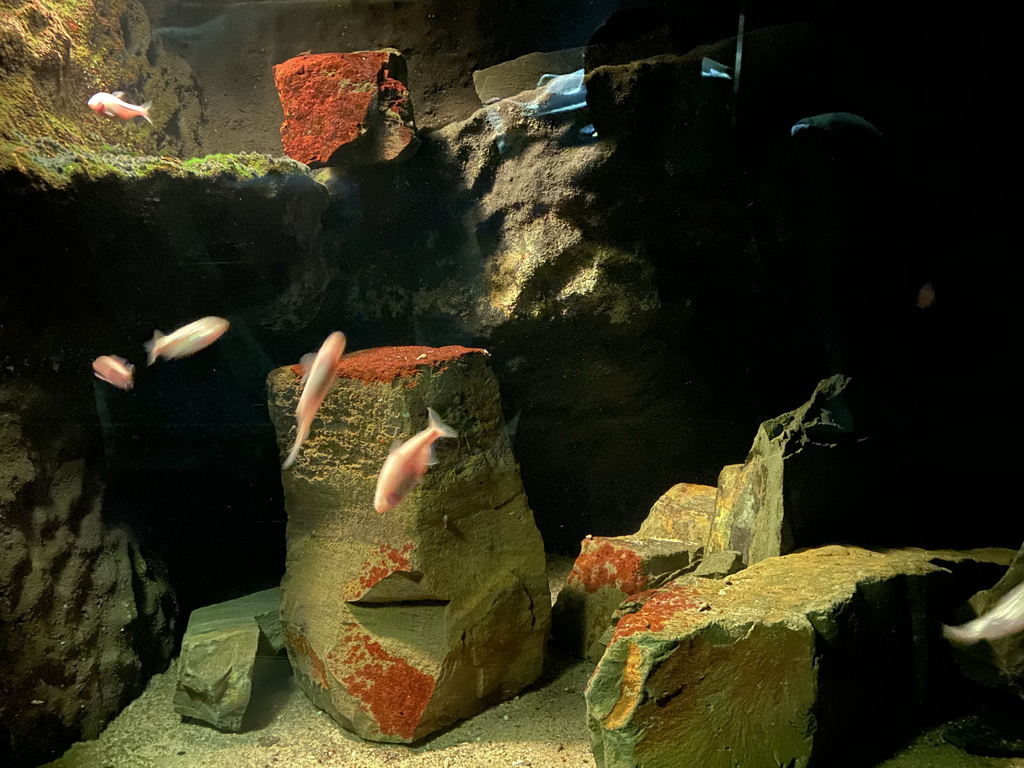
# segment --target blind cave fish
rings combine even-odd
[[[996,640],[1024,630],[1024,581],[1006,593],[984,614],[971,621],[959,626],[943,626],[943,633],[946,638],[961,644],[970,644],[983,640]]]
[[[134,366],[125,359],[118,356],[106,355],[95,359],[92,364],[95,377],[122,390],[131,390],[133,386],[133,378]]]
[[[101,92],[94,94],[88,101],[88,106],[99,114],[112,118],[118,118],[124,120],[128,120],[139,117],[144,119],[152,125],[152,121],[149,116],[151,102],[147,102],[141,105],[133,105],[123,100],[125,93],[121,91],[116,91],[112,93]]]
[[[296,460],[303,443],[308,436],[313,420],[332,384],[336,375],[336,367],[344,352],[346,341],[344,334],[336,330],[328,336],[310,363],[307,356],[303,358],[304,376],[304,384],[296,410],[296,419],[297,431],[294,445],[283,464],[281,469],[288,469]]]
[[[186,325],[167,335],[156,329],[152,339],[144,344],[148,355],[147,365],[152,365],[159,356],[167,360],[190,356],[212,344],[229,329],[230,323],[225,319],[214,316],[208,316]]]
[[[434,409],[428,408],[428,426],[404,443],[399,440],[395,441],[378,477],[374,501],[374,506],[377,512],[382,514],[398,505],[405,496],[421,482],[428,466],[436,463],[433,447],[433,443],[440,437],[454,438],[458,436],[457,432],[440,420]]]

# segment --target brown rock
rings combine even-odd
[[[550,603],[542,542],[522,489],[520,475],[504,427],[497,385],[484,350],[459,347],[395,347],[362,351],[342,358],[334,387],[327,396],[294,468],[283,474],[288,520],[287,572],[282,583],[282,618],[288,651],[300,685],[315,704],[364,738],[395,742],[412,742],[521,690],[540,674],[550,621]],[[372,506],[376,480],[394,438],[411,436],[426,426],[428,405],[460,434],[436,443],[438,462],[429,468],[421,485],[392,510],[379,515]],[[283,450],[292,444],[300,378],[295,368],[280,368],[269,375],[270,411]]]

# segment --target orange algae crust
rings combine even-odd
[[[409,664],[406,660],[387,651],[367,634],[351,626],[339,636],[338,645],[327,655],[333,674],[345,685],[349,693],[359,701],[362,709],[370,713],[378,725],[382,734],[408,739],[412,739],[433,694],[435,681],[433,677]]]
[[[633,596],[633,600],[643,603],[638,611],[624,615],[620,618],[613,633],[612,642],[643,632],[661,632],[678,614],[700,611],[706,604],[699,589],[692,584],[682,583],[646,591]]]
[[[583,551],[579,557],[568,579],[569,583],[578,583],[590,594],[597,592],[602,586],[613,586],[628,595],[635,594],[647,586],[648,577],[644,570],[642,557],[626,545],[613,542],[603,537],[594,537],[584,541]]]
[[[374,551],[372,559],[364,562],[360,569],[360,574],[355,580],[358,586],[354,593],[347,596],[346,600],[358,599],[379,582],[396,571],[411,571],[412,569],[408,556],[416,547],[412,542],[404,544],[401,548],[392,547],[388,544],[381,544]]]
[[[423,346],[404,346],[382,347],[360,350],[344,356],[336,367],[337,376],[341,378],[354,379],[370,382],[388,382],[398,378],[410,378],[426,368],[439,368],[443,370],[447,364],[473,354],[490,354],[483,348],[469,348],[458,345],[449,345],[438,348]],[[302,371],[301,366],[293,365],[292,371],[301,377]]]

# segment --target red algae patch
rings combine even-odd
[[[407,378],[415,376],[421,369],[439,367],[443,369],[446,364],[474,354],[490,354],[483,348],[469,348],[458,345],[449,345],[438,348],[423,346],[399,346],[374,348],[358,351],[344,356],[337,366],[336,371],[338,377],[373,382],[388,382],[398,378]],[[301,377],[302,371],[300,365],[294,365],[291,370]]]
[[[581,553],[568,579],[569,583],[580,583],[588,593],[593,594],[603,586],[613,586],[627,595],[635,594],[648,585],[648,578],[644,571],[644,563],[641,556],[627,547],[602,537],[593,537],[584,541]]]
[[[700,592],[690,584],[677,584],[666,587],[648,591],[633,597],[645,600],[639,610],[621,617],[614,631],[612,642],[631,636],[640,632],[661,632],[671,620],[680,614],[698,611],[704,603]]]

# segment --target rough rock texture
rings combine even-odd
[[[171,655],[176,605],[160,569],[141,555],[133,535],[107,523],[101,510],[103,489],[95,469],[71,454],[73,425],[39,434],[31,412],[40,405],[40,395],[6,383],[0,389],[0,657],[0,764],[31,767],[58,755],[75,740],[96,737],[111,718],[143,689],[149,676],[164,669]]]
[[[634,599],[638,609],[620,618],[607,651],[587,687],[588,718],[598,768],[675,768],[684,754],[688,764],[711,768],[741,765],[745,768],[847,764],[870,764],[870,759],[899,741],[927,707],[935,707],[948,692],[953,660],[940,636],[939,624],[967,590],[987,573],[999,572],[1011,554],[1006,550],[945,551],[901,550],[874,552],[851,547],[829,546],[763,561],[722,582],[686,577]]]
[[[236,599],[197,609],[192,612],[183,638],[177,669],[177,684],[174,700],[174,711],[184,716],[198,719],[225,731],[241,731],[244,716],[249,705],[258,655],[272,655],[284,648],[284,638],[280,620],[280,589],[273,588]]]
[[[462,348],[393,347],[360,351],[345,357],[294,468],[283,474],[288,514],[288,568],[282,584],[282,619],[289,652],[298,680],[312,701],[361,737],[380,741],[411,742],[518,692],[540,674],[550,620],[550,603],[542,543],[526,500],[501,415],[499,396],[486,351]],[[372,506],[376,479],[395,437],[408,438],[425,427],[428,405],[460,434],[436,443],[438,463],[430,467],[420,487],[389,512],[379,515]],[[278,369],[269,375],[270,409],[283,455],[294,439],[294,412],[300,389],[296,367]]]
[[[203,115],[200,100],[188,64],[154,37],[146,12],[139,0],[89,0],[71,3],[35,2],[0,2],[0,147],[20,146],[37,139],[46,141],[51,147],[100,149],[111,145],[131,151],[165,155],[189,156],[198,150],[198,127]],[[153,102],[150,114],[154,126],[103,118],[87,107],[88,98],[98,91],[127,91],[126,100],[136,103]]]
[[[472,75],[474,88],[482,104],[486,104],[493,99],[501,99],[536,88],[541,77],[547,74],[565,74],[583,68],[584,48],[576,48],[545,52],[533,52],[493,66],[474,71]]]
[[[636,537],[671,539],[698,543],[704,547],[710,536],[712,519],[714,518],[716,492],[716,487],[687,483],[679,483],[668,490],[652,507],[650,512],[637,532]]]
[[[958,665],[967,676],[987,686],[1006,690],[1024,698],[1024,633],[1018,632],[997,640],[983,641],[969,645],[954,645]],[[1024,580],[1024,546],[1017,553],[1006,572],[994,586],[975,593],[948,624],[962,624],[986,613],[1008,592]]]
[[[698,566],[693,572],[694,576],[706,578],[719,579],[724,578],[743,569],[742,555],[738,552],[726,550],[705,554]]]
[[[720,475],[708,551],[733,550],[741,552],[746,565],[800,548],[840,540],[869,544],[885,540],[885,505],[854,507],[850,499],[862,499],[864,449],[858,445],[847,389],[850,379],[836,375],[819,383],[810,400],[799,408],[761,424],[744,465],[725,466]]]
[[[691,542],[637,537],[588,537],[583,540],[580,553],[556,602],[554,613],[554,635],[561,646],[574,655],[597,662],[605,651],[614,611],[622,601],[635,594],[658,586],[696,567],[703,551],[702,546]]]
[[[415,139],[412,106],[406,84],[407,76],[405,62],[399,50],[389,50],[299,55],[273,67],[274,80],[283,107],[285,120],[281,126],[282,142],[287,155],[314,168],[349,162],[379,162],[399,159],[412,154],[419,142]]]

